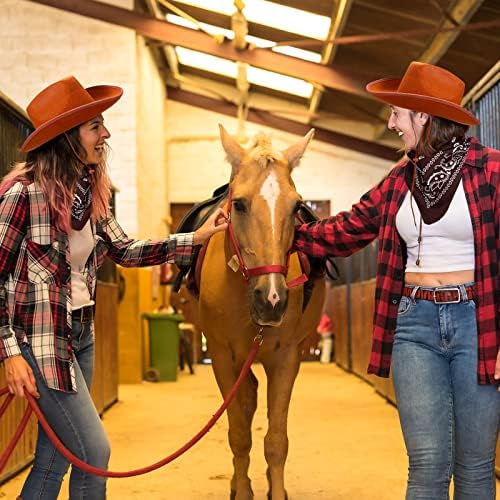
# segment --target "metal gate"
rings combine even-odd
[[[470,134],[476,136],[483,145],[497,149],[500,149],[500,61],[478,82],[465,98],[464,102],[470,111],[474,113],[481,122],[479,126],[471,127]]]
[[[0,91],[0,177],[3,177],[10,169],[14,162],[20,160],[21,155],[18,150],[24,140],[32,130],[32,126],[26,114],[14,103]]]

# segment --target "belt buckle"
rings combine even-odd
[[[437,290],[435,288],[433,291],[433,297],[434,303],[438,304],[441,303],[460,303],[462,298],[462,296],[461,291],[459,287],[449,287],[445,288],[441,288]],[[436,292],[450,292],[452,291],[456,291],[457,293],[457,298],[456,300],[452,300],[440,301],[436,300]]]

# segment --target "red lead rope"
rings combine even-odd
[[[6,449],[0,458],[0,474],[3,469],[23,431],[27,424],[32,411],[35,413],[41,425],[49,438],[58,451],[71,463],[82,471],[99,476],[120,478],[141,475],[160,468],[176,459],[200,440],[213,426],[230,404],[247,374],[263,340],[261,332],[254,338],[251,350],[242,368],[238,378],[220,407],[204,427],[188,442],[172,454],[153,464],[139,469],[121,472],[115,472],[97,468],[81,460],[70,452],[59,439],[46,420],[34,398],[25,390],[28,405],[14,436]],[[8,394],[6,399],[0,409],[0,418],[14,397],[12,394]],[[8,393],[8,389],[4,388],[0,390],[0,396]]]

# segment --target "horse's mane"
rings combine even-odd
[[[264,169],[271,163],[282,158],[281,153],[273,149],[270,135],[262,133],[259,133],[254,137],[253,142],[249,150],[249,154],[252,160],[256,162]]]

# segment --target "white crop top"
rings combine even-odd
[[[396,227],[400,235],[407,245],[407,262],[405,272],[435,273],[468,270],[474,270],[474,247],[472,223],[462,183],[460,183],[447,211],[442,218],[432,224],[428,225],[422,222],[422,227],[420,255],[420,266],[416,265],[418,250],[418,233],[421,216],[416,202],[409,191],[406,196],[396,216]],[[412,204],[415,217],[414,221],[410,204]]]

